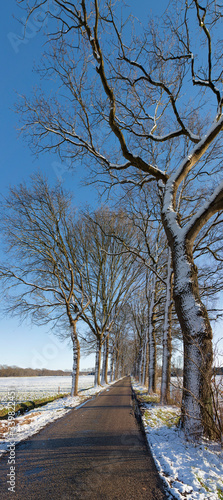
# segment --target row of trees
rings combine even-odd
[[[21,317],[31,317],[36,324],[52,323],[53,331],[63,338],[70,337],[73,351],[72,395],[78,394],[78,385],[81,343],[85,351],[96,352],[95,385],[108,383],[108,369],[112,381],[124,374],[132,373],[144,384],[148,383],[149,393],[157,393],[157,364],[158,355],[162,367],[161,388],[161,403],[168,403],[170,399],[170,383],[173,342],[182,342],[182,336],[173,303],[173,273],[171,255],[162,226],[157,203],[148,205],[148,187],[142,188],[136,200],[129,194],[122,202],[125,208],[112,209],[105,206],[93,212],[87,209],[79,213],[74,208],[71,193],[64,191],[60,184],[50,189],[46,178],[39,173],[32,177],[29,187],[25,184],[10,189],[9,195],[1,204],[1,231],[4,238],[7,261],[0,268],[0,276],[6,299],[6,312]],[[206,282],[203,286],[203,295],[210,296],[210,288]],[[217,271],[212,267],[209,272],[213,292],[213,277]]]
[[[93,220],[88,212],[77,216],[71,202],[71,194],[65,193],[59,185],[51,190],[43,177],[38,173],[32,180],[32,185],[29,189],[25,184],[17,188],[11,188],[9,196],[2,205],[2,217],[1,228],[5,239],[8,262],[1,266],[0,273],[6,296],[6,311],[24,317],[28,316],[39,325],[52,322],[55,330],[69,332],[73,348],[72,396],[78,393],[78,381],[80,361],[80,344],[77,328],[78,321],[82,320],[87,325],[96,348],[97,356],[95,383],[100,385],[100,372],[102,347],[108,340],[109,334],[118,314],[135,287],[139,286],[138,279],[141,270],[135,263],[135,257],[129,254],[127,258],[119,250],[119,243],[110,235],[116,233],[127,239],[131,236],[132,229],[127,224],[123,230],[118,217],[107,208],[95,212]],[[107,361],[106,363],[105,382],[107,378]]]
[[[195,251],[199,247],[202,253],[202,239],[209,238],[210,244],[205,246],[205,252],[218,258],[219,238],[212,249],[210,220],[217,224],[221,221],[223,204],[222,157],[223,102],[222,87],[222,40],[221,36],[222,7],[213,0],[205,0],[202,4],[197,0],[178,0],[169,3],[164,15],[142,26],[121,14],[119,4],[114,5],[108,0],[104,2],[86,0],[78,1],[17,0],[27,7],[28,18],[44,11],[44,26],[48,20],[48,48],[44,55],[43,72],[45,80],[54,75],[55,97],[46,95],[41,91],[29,99],[23,98],[18,108],[23,120],[23,128],[30,136],[31,144],[38,152],[46,150],[59,152],[61,158],[70,159],[71,165],[84,163],[91,168],[91,175],[107,186],[132,186],[135,198],[139,196],[139,187],[149,184],[148,205],[159,197],[160,216],[171,253],[173,272],[173,294],[176,313],[182,330],[184,349],[184,383],[182,409],[182,424],[187,436],[214,435],[213,411],[211,382],[213,358],[212,333],[208,312],[202,297],[203,288],[199,287],[198,267],[195,263]],[[75,299],[71,278],[66,292],[55,293],[57,299],[66,301],[67,313],[75,335],[74,325],[81,314],[87,315],[87,299],[81,286]],[[148,335],[153,346],[152,303],[157,301],[157,286],[154,276],[160,275],[157,268],[158,253],[154,252],[148,265],[153,277],[150,295],[150,325]],[[169,271],[167,288],[165,345],[168,351],[168,316],[170,312],[171,283],[172,277]],[[71,254],[65,259],[69,277],[81,273],[75,262],[70,272]],[[93,324],[100,354],[101,335]],[[78,303],[78,312],[71,316],[72,303]],[[150,355],[155,359],[155,345]],[[61,272],[55,267],[57,276]]]
[[[28,377],[35,376],[33,377],[40,376],[66,376],[70,375],[70,371],[56,370],[51,370],[43,368],[43,369],[22,368],[17,366],[14,366],[0,365],[0,377]]]
[[[160,242],[165,237],[158,220],[148,220],[148,208],[145,196],[141,198],[141,204],[136,207],[129,197],[129,213],[105,207],[92,213],[87,209],[80,214],[76,212],[73,206],[71,193],[65,192],[59,184],[51,190],[45,178],[38,174],[33,176],[29,188],[24,184],[10,190],[9,196],[1,204],[1,230],[5,243],[6,263],[0,267],[0,275],[6,299],[6,312],[24,318],[28,316],[37,324],[45,324],[52,322],[54,331],[63,338],[70,334],[73,350],[72,395],[77,395],[80,359],[80,339],[85,347],[96,352],[95,385],[108,382],[108,363],[110,354],[110,364],[111,380],[115,379],[123,373],[130,373],[134,368],[136,376],[145,384],[148,374],[149,392],[156,392],[157,372],[157,343],[162,344],[163,323],[165,324],[164,333],[164,367],[162,381],[162,402],[168,402],[170,386],[172,322],[170,316],[172,305],[171,297],[166,294],[166,279],[170,287],[171,262],[168,256],[167,245]],[[85,333],[79,334],[77,327],[80,321],[85,324]],[[102,375],[101,370],[102,349],[103,353]]]

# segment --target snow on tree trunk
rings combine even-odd
[[[76,335],[76,325],[75,323],[72,327],[71,337],[73,345],[73,358],[72,379],[71,397],[78,395],[78,382],[79,378],[80,360],[80,345],[78,339]]]
[[[97,341],[96,355],[95,362],[95,387],[99,386],[100,384],[100,380],[101,362],[102,342],[102,340],[100,336]]]
[[[156,284],[156,276],[153,272],[152,283],[152,287],[150,300],[149,315],[149,322],[148,320],[149,326],[148,330],[149,344],[149,365],[148,378],[149,376],[148,392],[151,393],[156,392],[157,375],[156,371],[156,342],[154,324],[154,310],[155,306]]]
[[[110,382],[114,381],[113,380],[114,368],[114,346],[112,345],[111,355],[110,360]]]
[[[223,209],[223,180],[217,187],[209,198],[191,218],[185,226],[180,226],[176,204],[176,197],[178,186],[189,170],[205,152],[211,143],[222,128],[223,118],[210,127],[209,131],[194,148],[191,154],[184,159],[176,172],[169,177],[164,188],[160,185],[160,192],[163,197],[162,216],[163,224],[172,253],[174,277],[174,290],[173,294],[177,316],[182,329],[184,348],[184,369],[181,420],[186,436],[190,439],[197,439],[204,435],[210,438],[215,438],[215,426],[213,416],[212,385],[212,369],[213,357],[212,332],[207,311],[200,297],[197,270],[193,260],[193,247],[194,241],[199,232],[213,214]]]
[[[147,338],[146,354],[145,370],[145,381],[144,385],[146,385],[148,380],[148,374],[149,358],[149,347],[148,340]]]
[[[109,334],[106,339],[106,343],[105,341],[106,346],[106,350],[105,367],[105,384],[108,384],[108,369],[109,353]]]
[[[204,431],[211,439],[214,435],[211,382],[212,374],[213,351],[212,344],[212,332],[207,312],[205,307],[200,299],[196,266],[194,264],[192,250],[186,246],[186,241],[177,241],[173,246],[174,288],[174,297],[177,315],[182,328],[184,344],[184,368],[183,389],[182,412],[182,425],[187,436],[195,439],[201,437]]]
[[[115,381],[116,371],[116,367],[117,361],[116,360],[116,356],[114,357],[113,368],[113,372],[112,381]]]
[[[142,378],[143,368],[143,343],[141,343],[139,357],[139,383],[142,383],[142,380],[143,376]]]
[[[117,346],[116,350],[115,363],[115,373],[114,371],[115,375],[114,380],[117,380],[118,379],[119,367],[120,356],[119,355],[119,350]]]
[[[172,297],[172,281],[173,275],[171,263],[171,251],[169,247],[168,256],[167,267],[166,290],[166,296],[164,316],[163,339],[162,367],[161,392],[161,396],[160,400],[161,404],[168,404],[170,397],[170,389],[171,367],[171,360],[172,346],[171,331],[172,309],[173,302]]]
[[[103,357],[102,374],[102,378],[101,383],[104,384],[108,384],[108,365],[109,347],[109,335],[107,335],[107,336],[104,343],[103,353]]]
[[[143,366],[142,381],[142,385],[145,385],[146,381],[146,374],[148,362],[148,330],[146,330],[146,336],[144,340],[143,355]]]
[[[105,371],[106,355],[106,351],[105,342],[103,346],[102,364],[102,366],[101,381],[101,385],[104,385],[105,383]]]
[[[139,381],[141,384],[142,378],[142,368],[143,360],[142,362],[143,353],[143,349],[142,340],[140,336],[140,342],[138,352],[136,366],[136,374]]]
[[[99,364],[98,359],[98,348],[96,349],[95,362],[95,371],[94,386],[96,387],[98,384],[98,368]]]

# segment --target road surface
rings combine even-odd
[[[130,378],[126,377],[87,402],[81,408],[71,410],[68,414],[47,426],[38,433],[16,447],[16,478],[15,493],[8,492],[7,476],[9,469],[6,455],[0,459],[0,467],[1,499],[30,500],[69,500],[73,499],[84,500],[163,500],[169,498],[162,489],[162,484],[157,472],[152,458],[146,446],[144,437],[140,430],[134,415],[131,403],[131,393]]]

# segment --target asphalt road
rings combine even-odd
[[[86,403],[81,408],[71,410],[67,415],[48,425],[38,433],[16,447],[16,480],[15,493],[8,492],[7,475],[10,469],[5,455],[0,460],[0,467],[1,499],[30,500],[69,500],[73,499],[84,500],[163,500],[169,497],[164,492],[152,458],[146,446],[144,437],[140,430],[134,415],[131,403],[131,393],[130,378],[126,377]]]

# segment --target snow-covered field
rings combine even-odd
[[[211,443],[205,440],[200,444],[194,445],[187,442],[184,437],[183,432],[176,427],[176,422],[180,412],[179,408],[150,403],[145,405],[146,410],[143,416],[143,421],[148,442],[152,451],[157,468],[162,477],[168,491],[172,494],[175,499],[182,500],[223,500],[223,451],[218,443]],[[134,382],[133,386],[136,391],[144,392],[146,388]]]
[[[0,377],[0,408],[3,406],[8,397],[8,393],[13,390],[16,396],[16,400],[19,402],[36,399],[42,397],[53,396],[59,393],[63,394],[71,392],[71,376],[47,376],[45,377]],[[94,386],[94,376],[85,376],[80,376],[79,381],[79,390],[82,390]]]

